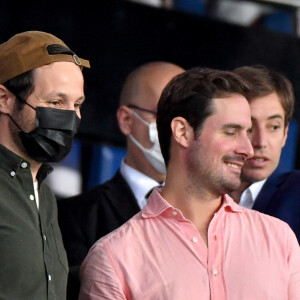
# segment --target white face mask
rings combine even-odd
[[[157,127],[155,122],[151,123],[146,122],[146,121],[139,116],[133,109],[132,111],[134,116],[137,118],[147,126],[149,127],[149,138],[153,145],[152,147],[148,149],[144,147],[131,135],[129,135],[129,137],[136,146],[142,150],[145,156],[148,161],[152,166],[155,169],[160,173],[162,174],[166,174],[166,169],[163,157],[161,153],[161,151],[158,136]]]

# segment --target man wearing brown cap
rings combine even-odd
[[[72,147],[73,139],[80,121],[80,107],[84,100],[84,80],[81,69],[89,66],[89,62],[80,58],[59,39],[46,32],[30,31],[17,34],[0,46],[0,188],[1,192],[0,203],[0,299],[40,300],[45,299],[65,299],[68,267],[66,256],[58,226],[56,201],[53,194],[43,181],[52,168],[45,163],[63,160]]]

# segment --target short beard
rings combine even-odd
[[[228,194],[236,190],[240,187],[241,183],[240,176],[238,181],[231,181],[227,179],[221,174],[213,174],[215,173],[206,174],[205,167],[202,160],[197,155],[197,151],[190,154],[187,159],[187,176],[189,180],[190,184],[187,188],[187,192],[191,194],[198,194],[205,191],[209,190],[211,194],[213,194],[217,197],[223,194]],[[239,157],[235,160],[244,160]]]
[[[21,152],[26,154],[27,152],[24,147],[19,134],[20,130],[12,120],[10,120],[9,127],[10,133],[11,131],[12,140],[14,144],[15,150],[18,152],[22,151]],[[22,109],[15,107],[13,112],[11,116],[21,129],[24,130],[24,125],[26,122],[26,118],[24,118],[24,116],[23,112],[24,106]]]

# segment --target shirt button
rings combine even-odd
[[[177,211],[174,211],[171,213],[175,216],[177,216]]]
[[[195,237],[193,237],[192,240],[195,244],[196,243],[198,242],[198,239]]]
[[[27,167],[27,163],[26,162],[22,162],[21,166],[22,168],[26,168]]]
[[[52,279],[51,275],[48,275],[48,280],[51,281]]]
[[[16,174],[14,171],[11,171],[10,174],[13,178]]]
[[[45,235],[43,235],[44,241],[46,241],[46,239],[47,239]]]
[[[34,196],[32,195],[29,196],[30,200],[34,200]]]
[[[218,272],[215,268],[212,272],[215,277],[218,273]]]

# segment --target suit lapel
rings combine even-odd
[[[129,219],[134,215],[140,211],[140,209],[138,205],[134,195],[129,186],[124,178],[121,174],[119,170],[116,174],[112,179],[107,186],[108,187],[107,191],[107,195],[110,197],[111,203],[115,210],[115,212],[125,223]]]
[[[265,213],[271,201],[271,199],[273,203],[274,199],[274,194],[278,191],[280,183],[285,179],[286,175],[287,174],[274,174],[269,177],[259,193],[252,208],[252,209]]]

